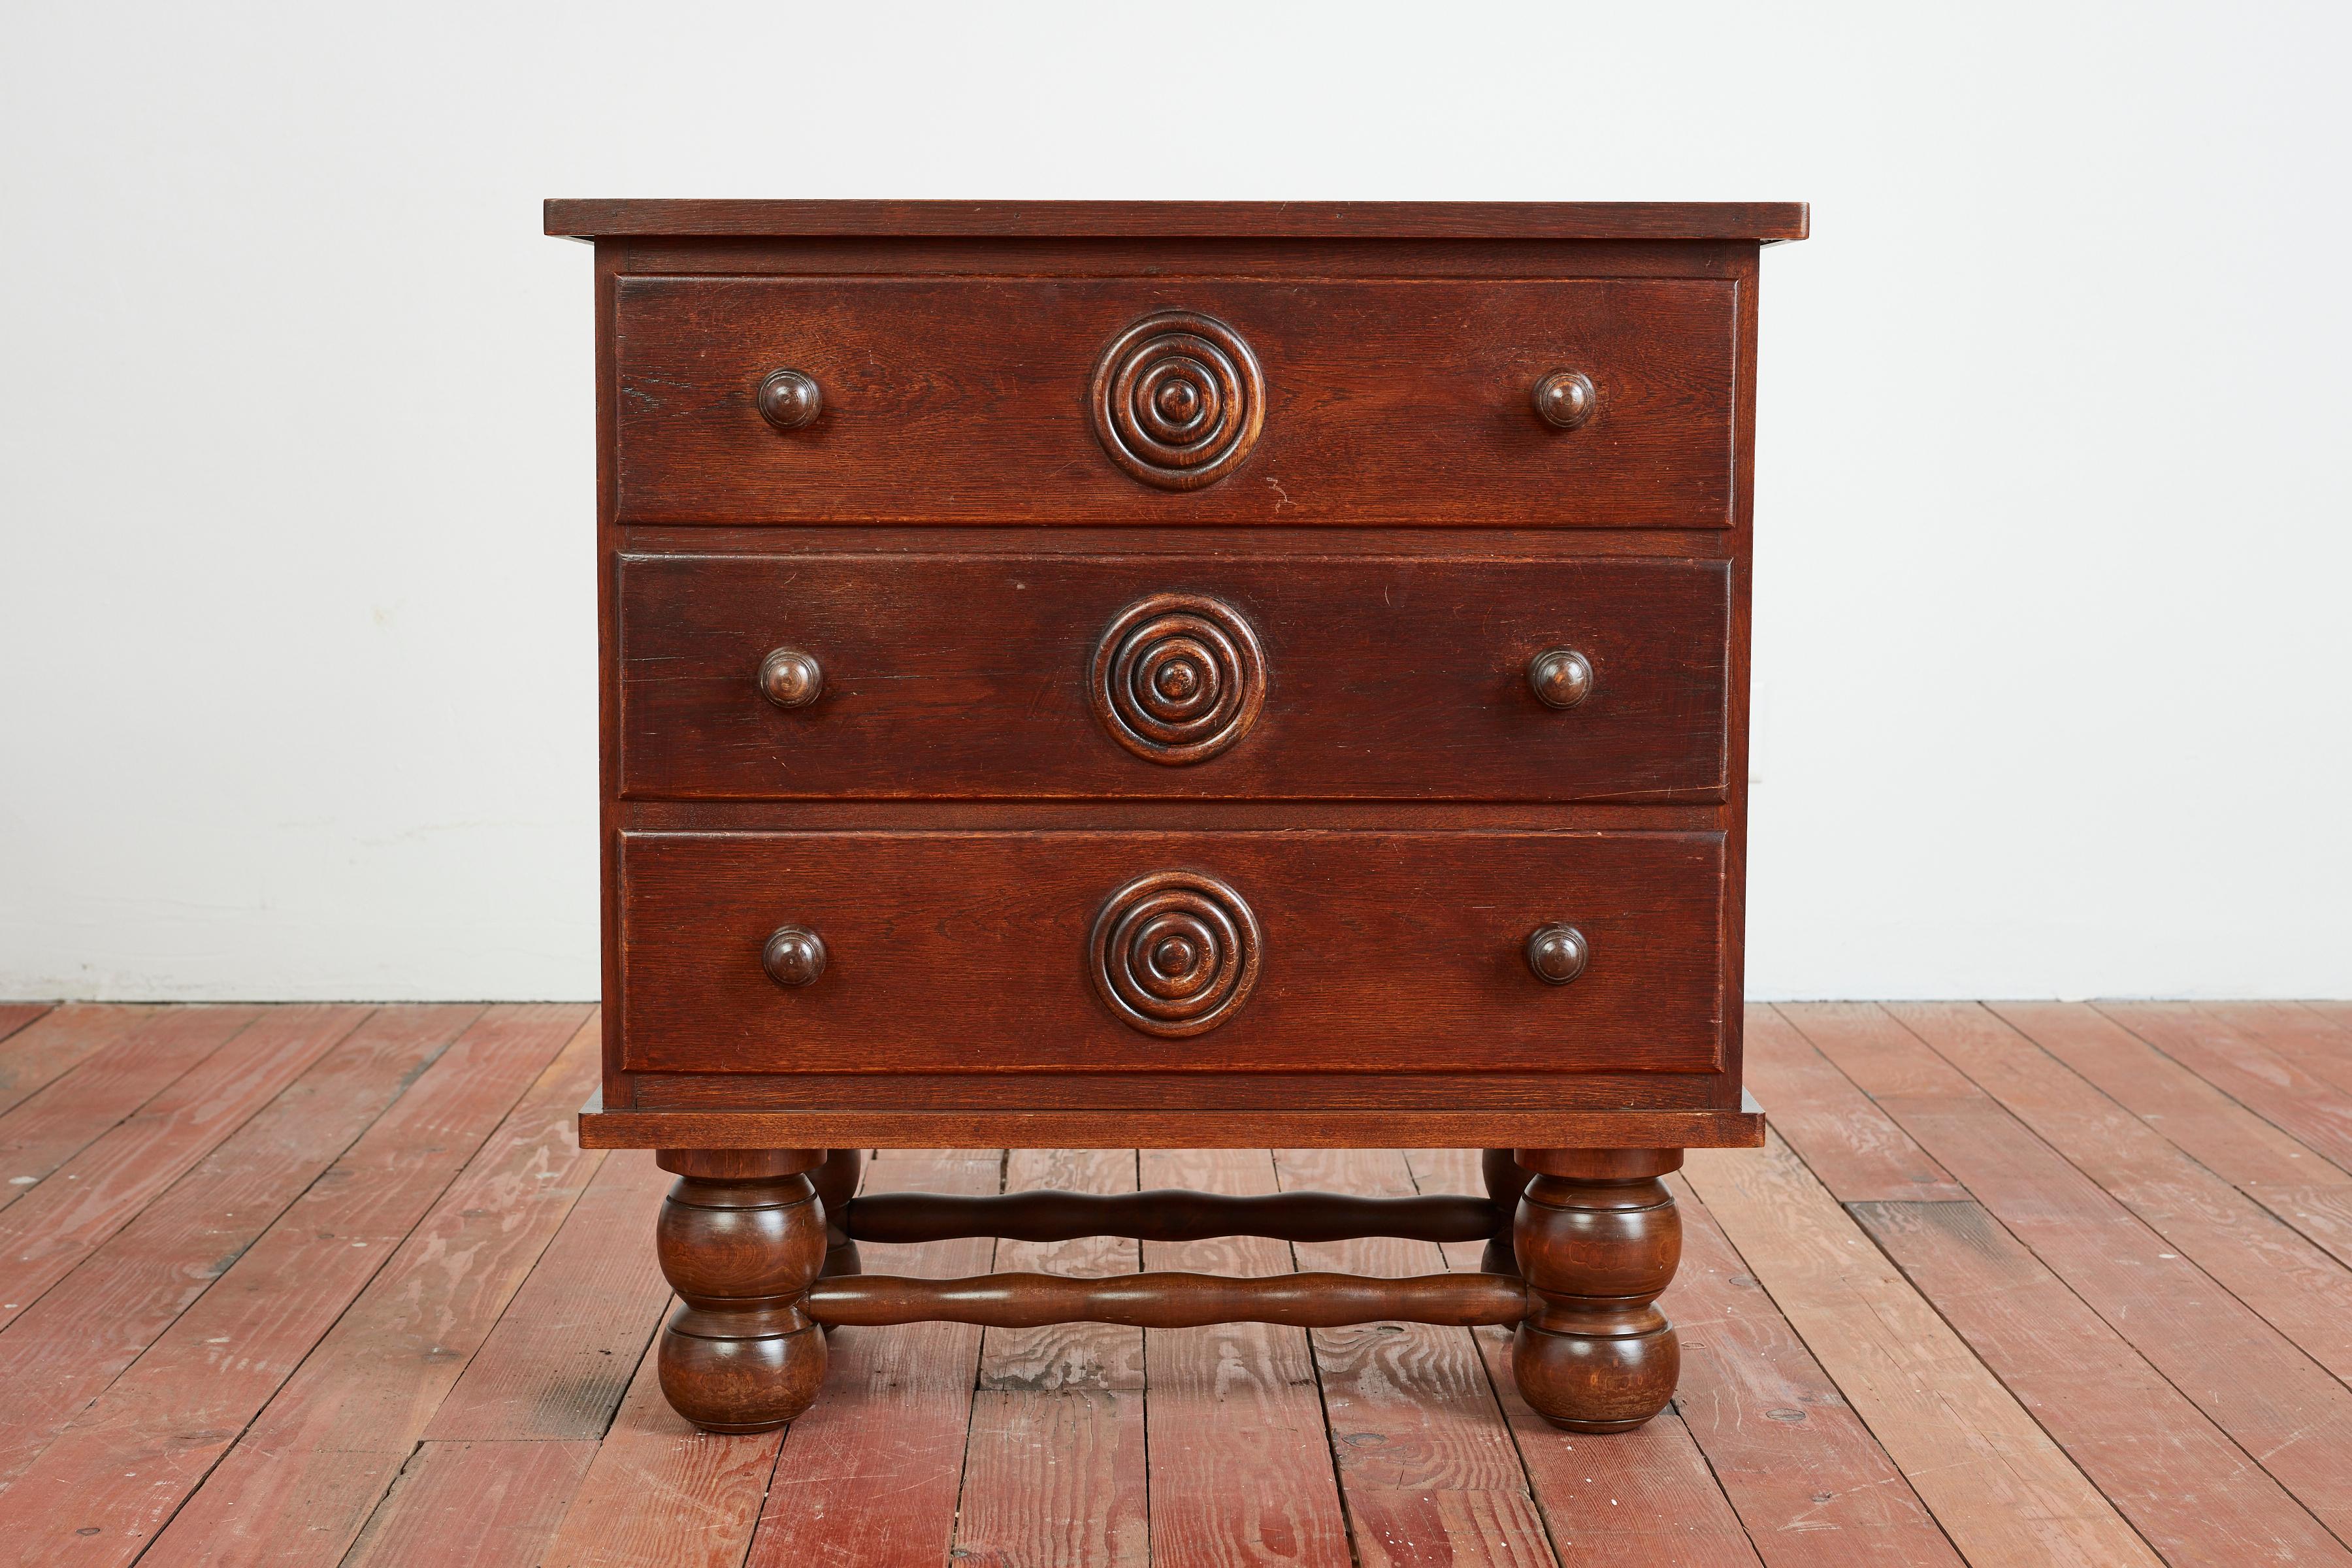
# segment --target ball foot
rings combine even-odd
[[[806,1173],[824,1163],[825,1151],[661,1151],[660,1166],[679,1174],[657,1223],[656,1247],[663,1272],[682,1300],[663,1331],[656,1367],[665,1394],[677,1411],[704,1431],[740,1433],[772,1430],[799,1416],[813,1404],[826,1372],[825,1340],[803,1310],[806,1292],[826,1258],[827,1237],[820,1204]]]
[[[1516,1331],[1513,1351],[1514,1377],[1527,1404],[1552,1425],[1578,1432],[1610,1433],[1635,1429],[1667,1406],[1679,1377],[1679,1348],[1673,1326],[1653,1303],[1672,1279],[1680,1252],[1680,1221],[1671,1194],[1658,1178],[1681,1164],[1681,1151],[1519,1150],[1516,1163],[1535,1173],[1519,1202],[1513,1237],[1515,1257],[1540,1304]]]

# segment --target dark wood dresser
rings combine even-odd
[[[656,1238],[679,1308],[659,1359],[671,1402],[705,1428],[751,1431],[790,1420],[816,1396],[833,1328],[916,1321],[1518,1324],[1514,1366],[1528,1404],[1578,1431],[1630,1429],[1664,1407],[1678,1369],[1674,1331],[1655,1306],[1680,1249],[1666,1174],[1688,1148],[1761,1142],[1739,1070],[1752,416],[1759,246],[1804,237],[1803,205],[551,201],[546,229],[596,244],[605,1063],[583,1142],[653,1149],[678,1179]],[[952,1146],[1463,1146],[1486,1150],[1487,1197],[855,1194],[865,1148]],[[940,1281],[861,1275],[857,1237],[1489,1237],[1486,1270],[1415,1279],[994,1276]]]

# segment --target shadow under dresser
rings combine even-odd
[[[1655,1306],[1680,1251],[1667,1174],[1687,1148],[1758,1145],[1764,1123],[1740,1080],[1752,418],[1759,246],[1805,236],[1802,205],[551,201],[546,231],[595,242],[604,1032],[603,1091],[580,1120],[585,1145],[652,1149],[678,1179],[657,1228],[661,1266],[681,1299],[658,1358],[671,1403],[706,1429],[755,1431],[791,1420],[815,1398],[834,1328],[944,1319],[989,1324],[1429,1321],[1517,1325],[1513,1366],[1529,1405],[1577,1431],[1627,1430],[1664,1407],[1678,1371],[1674,1331]],[[856,1194],[865,1149],[947,1146],[1451,1146],[1484,1149],[1487,1196]],[[1484,1270],[1393,1280],[1341,1276],[898,1279],[860,1273],[856,1239],[1086,1237],[1488,1239]]]

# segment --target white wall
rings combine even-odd
[[[0,59],[0,997],[542,997],[595,991],[590,253],[537,234],[545,195],[1810,199],[1816,237],[1765,257],[1750,984],[1759,996],[2352,994],[2352,624],[2348,576],[2346,59],[2352,9],[2244,5],[1123,6],[655,5],[575,0],[561,5],[12,6]]]

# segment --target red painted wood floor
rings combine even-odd
[[[0,1564],[645,1564],[1454,1563],[2352,1564],[2352,1004],[1794,1005],[1750,1012],[1749,1079],[1776,1125],[1766,1151],[1696,1154],[1681,1178],[1687,1254],[1664,1306],[1681,1327],[1685,1364],[1675,1406],[1639,1434],[1594,1439],[1547,1429],[1512,1394],[1501,1333],[1419,1327],[844,1331],[818,1407],[785,1434],[731,1438],[694,1435],[662,1404],[646,1352],[669,1301],[648,1242],[665,1183],[646,1154],[582,1152],[571,1122],[596,1071],[593,1011],[584,1006],[0,1006]],[[1475,1191],[1475,1155],[1459,1152],[950,1151],[882,1153],[868,1186],[982,1193],[1024,1186]],[[869,1268],[947,1275],[998,1268],[1430,1271],[1439,1250],[1410,1242],[1136,1244],[1101,1239],[1047,1247],[982,1241],[866,1250]]]

